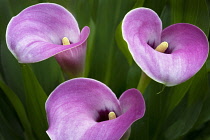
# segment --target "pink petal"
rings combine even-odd
[[[124,92],[118,101],[115,95],[107,86],[102,83],[92,79],[82,78],[77,78],[63,83],[54,90],[49,97],[46,103],[46,108],[49,126],[47,132],[51,139],[56,140],[64,140],[68,139],[77,140],[89,139],[93,140],[104,139],[116,140],[120,139],[123,135],[128,129],[134,121],[143,117],[145,110],[145,103],[143,97],[139,91],[135,89],[131,89]],[[100,120],[101,118],[108,117],[108,113],[111,111],[115,112],[118,118],[111,120]],[[104,112],[106,116],[101,116]]]
[[[20,13],[16,16],[12,18],[8,25],[6,35],[7,44],[9,49],[18,60],[21,63],[31,63],[41,61],[46,59],[59,53],[70,49],[79,46],[83,46],[89,34],[89,28],[87,27],[84,28],[85,31],[80,35],[79,27],[75,19],[72,14],[67,11],[66,9],[59,5],[50,3],[45,3],[41,4],[38,4],[27,8]],[[72,44],[70,45],[63,46],[61,41],[63,37],[67,37]]]
[[[138,66],[151,78],[156,81],[164,84],[168,86],[171,86],[179,84],[185,81],[194,75],[202,67],[206,60],[208,55],[208,41],[206,36],[200,29],[195,26],[188,24],[176,24],[169,27],[163,30],[161,35],[161,27],[162,25],[160,19],[157,14],[153,11],[149,9],[145,8],[138,8],[129,12],[125,17],[122,24],[122,28],[123,36],[134,59]],[[156,47],[163,41],[168,41],[169,47],[164,54],[155,50]]]

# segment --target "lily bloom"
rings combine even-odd
[[[49,128],[47,131],[47,133],[52,140],[115,140],[119,140],[130,127],[133,122],[143,117],[145,110],[145,104],[144,99],[142,95],[138,90],[134,89],[130,89],[124,92],[118,100],[113,92],[104,84],[98,81],[92,79],[84,78],[77,78],[65,82],[58,86],[51,94],[48,98],[46,102],[46,109]]]
[[[54,56],[64,71],[71,74],[76,75],[83,71],[84,62],[86,54],[86,41],[88,37],[90,32],[89,27],[85,26],[80,33],[77,21],[75,19],[72,14],[63,7],[59,5],[50,3],[43,3],[31,6],[25,9],[16,16],[11,19],[7,27],[6,35],[6,39],[8,48],[11,52],[17,59],[21,63],[33,63],[41,61],[53,56]]]
[[[207,59],[209,48],[208,44],[208,40],[204,33],[197,27],[191,24],[183,23],[174,24],[162,30],[162,23],[160,19],[156,13],[150,9],[146,8],[137,8],[127,13],[123,20],[122,25],[122,32],[124,40],[127,42],[129,50],[134,60],[141,69],[145,73],[151,78],[156,81],[164,84],[167,86],[173,86],[181,83],[187,80],[199,71]]]

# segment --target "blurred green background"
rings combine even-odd
[[[47,97],[55,87],[66,80],[59,66],[53,57],[42,62],[31,64],[19,64],[9,51],[6,44],[5,39],[6,27],[11,18],[27,7],[42,2],[50,2],[60,4],[71,12],[76,18],[81,29],[85,26],[90,26],[91,32],[88,40],[85,72],[85,77],[93,78],[102,82],[111,88],[118,97],[127,89],[132,88],[136,88],[141,74],[141,70],[133,60],[121,35],[121,22],[126,13],[134,8],[141,7],[151,8],[159,15],[163,23],[163,28],[175,23],[190,23],[195,25],[202,29],[209,38],[210,16],[209,18],[210,4],[210,0],[50,0],[46,1],[42,0],[0,0],[0,78],[0,140],[20,140],[24,139],[33,140],[42,140],[49,139],[45,132],[47,129],[47,123],[44,105]],[[172,87],[166,87],[160,94],[156,94],[162,90],[162,85],[156,82],[152,81],[145,91],[144,95],[147,107],[145,116],[140,120],[134,123],[132,127],[130,140],[210,140],[210,57],[201,70],[193,77],[187,81],[179,85]]]

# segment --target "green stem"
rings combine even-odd
[[[83,77],[88,77],[90,69],[90,65],[93,51],[94,45],[95,31],[95,24],[93,20],[91,18],[90,20],[89,27],[92,29],[87,43],[87,50],[85,64],[84,73]]]
[[[146,74],[142,71],[141,75],[137,88],[142,94],[144,93],[147,87],[151,80]]]
[[[207,72],[210,72],[210,59],[206,61]]]
[[[121,138],[120,140],[129,140],[129,139],[131,132],[131,127],[130,127]]]
[[[77,78],[80,77],[84,77],[84,71],[77,74],[67,73],[66,71],[66,74],[63,70],[64,79],[68,80],[71,79]]]

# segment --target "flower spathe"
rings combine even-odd
[[[25,9],[16,16],[12,18],[8,25],[6,33],[6,39],[8,48],[17,59],[21,63],[33,63],[41,61],[53,56],[55,56],[58,62],[61,66],[63,70],[69,73],[76,74],[81,72],[83,68],[86,52],[86,41],[90,32],[89,27],[85,26],[80,33],[77,21],[75,19],[72,14],[63,7],[59,5],[51,3],[43,3],[31,6]],[[70,45],[63,45],[62,40],[66,36],[70,41]]]
[[[88,140],[86,139],[95,140],[119,140],[129,128],[133,122],[143,117],[145,110],[145,105],[144,98],[138,90],[134,89],[130,89],[124,92],[118,100],[115,95],[107,86],[100,82],[92,79],[84,78],[78,78],[64,82],[60,85],[53,91],[49,97],[46,102],[46,109],[49,128],[47,131],[47,133],[52,140]],[[111,116],[113,118],[109,120],[110,114],[116,114],[116,118]]]
[[[173,86],[181,83],[187,80],[200,70],[207,58],[209,49],[207,37],[205,35],[199,28],[191,24],[183,23],[174,24],[166,28],[162,32],[162,23],[160,19],[156,13],[150,9],[146,8],[137,8],[127,13],[123,20],[122,25],[122,31],[124,40],[127,42],[129,50],[132,55],[134,60],[141,69],[151,78],[156,81],[164,84],[167,86]],[[156,47],[162,43],[162,42],[167,43],[168,47],[166,51],[162,53],[155,50]]]

